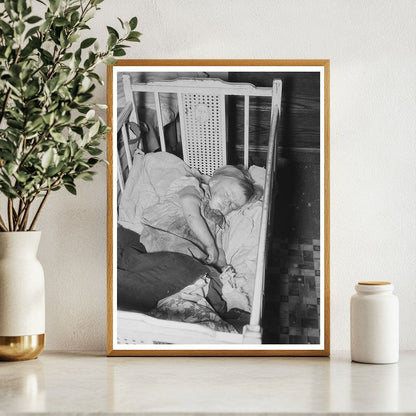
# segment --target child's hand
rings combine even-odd
[[[211,246],[206,247],[207,259],[206,257],[205,262],[209,264],[213,264],[217,263],[219,255],[219,252],[216,246],[215,245],[211,245]]]

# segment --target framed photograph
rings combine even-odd
[[[194,356],[201,355],[242,356],[329,356],[329,60],[120,60],[116,65],[108,68],[108,123],[111,128],[108,137],[108,329],[107,352],[109,356]]]

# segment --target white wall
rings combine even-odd
[[[363,0],[359,1],[323,0],[310,1],[242,0],[151,0],[127,1],[105,0],[95,22],[91,25],[95,35],[104,42],[106,38],[106,25],[116,25],[117,15],[125,20],[137,14],[139,20],[139,30],[143,33],[142,42],[129,49],[127,58],[188,58],[331,59],[331,346],[333,350],[349,348],[349,300],[356,280],[388,280],[394,282],[401,306],[401,349],[416,349],[416,171],[415,167],[416,155],[416,2],[412,0]],[[106,187],[105,168],[101,167],[96,181],[80,183],[78,197],[62,192],[52,196],[39,224],[44,234],[39,255],[46,271],[47,319],[47,350],[105,350],[106,332]],[[106,102],[106,91],[103,87],[97,94],[97,102]]]

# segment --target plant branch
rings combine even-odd
[[[50,189],[48,189],[48,190],[43,198],[39,207],[35,215],[29,228],[29,231],[32,231],[37,221],[41,211],[49,195],[50,191]]]
[[[8,230],[0,214],[0,227],[1,231],[5,231],[7,232]]]
[[[16,225],[15,227],[16,231],[22,230],[22,224],[24,216],[26,212],[26,208],[27,204],[22,198],[19,203],[18,216],[17,220],[16,221]]]
[[[13,200],[10,198],[8,198],[8,215],[9,229],[10,231],[14,231],[13,216]]]
[[[28,220],[29,213],[30,207],[33,201],[33,199],[26,204],[25,209],[24,215],[20,226],[20,227],[23,232],[26,228]]]
[[[19,201],[18,210],[14,218],[14,228],[17,232],[19,229],[19,222],[22,214],[23,202],[21,198]]]

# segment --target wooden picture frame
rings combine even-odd
[[[330,351],[329,242],[329,60],[120,60],[116,65],[108,67],[107,78],[108,107],[107,119],[111,130],[108,135],[107,158],[109,162],[107,180],[108,204],[107,355],[116,356],[328,356]],[[218,273],[206,267],[201,260],[208,259],[203,244],[198,258],[189,247],[179,254],[160,254],[169,239],[178,237],[177,231],[171,231],[167,215],[157,214],[169,195],[178,196],[171,189],[176,174],[199,181],[201,198],[212,208],[212,173],[224,163],[250,165],[250,180],[259,181],[263,190],[263,199],[233,208],[221,218],[223,226],[214,237],[217,245],[224,250],[231,275],[221,274],[220,259],[216,265]],[[193,271],[179,274],[182,266],[169,266],[178,257]],[[242,241],[255,241],[257,256],[252,262],[252,243],[239,247],[235,235]],[[240,215],[251,220],[253,233],[248,238],[247,223],[240,222]],[[180,235],[180,242],[170,244],[179,252],[184,237]],[[152,261],[150,268],[143,272],[144,264]],[[206,132],[212,124],[215,133]],[[196,169],[209,176],[198,176]],[[205,273],[197,269],[201,263]],[[168,289],[172,284],[177,290]]]

